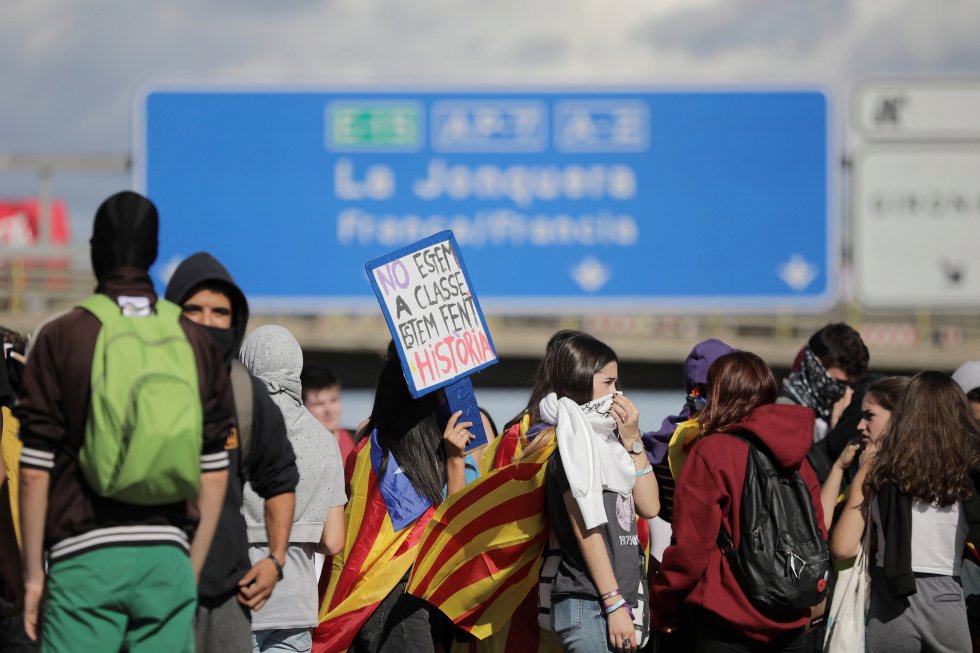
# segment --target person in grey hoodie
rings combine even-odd
[[[282,413],[299,472],[294,517],[284,568],[284,577],[263,610],[252,615],[253,649],[256,653],[281,650],[310,651],[312,646],[311,628],[318,624],[317,579],[315,575],[314,551],[332,555],[342,548],[344,540],[344,507],[346,503],[342,461],[336,440],[303,405],[300,375],[303,365],[303,355],[299,344],[288,330],[280,326],[271,325],[258,328],[244,340],[240,353],[240,360],[252,374],[264,383],[273,401]],[[246,484],[243,509],[250,546],[250,557],[254,561],[268,556],[262,499]]]

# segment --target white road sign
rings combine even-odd
[[[932,81],[874,81],[860,85],[853,97],[853,124],[867,140],[880,140],[929,141],[980,140],[980,80]]]
[[[867,149],[854,159],[854,261],[858,299],[870,307],[980,307],[980,148],[926,146]]]

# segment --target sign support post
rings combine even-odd
[[[466,449],[468,451],[487,444],[490,436],[485,432],[481,415],[470,377],[467,376],[449,385],[444,388],[447,402],[448,414],[450,415],[458,411],[463,411],[459,421],[469,421],[473,425],[467,429],[475,436]]]

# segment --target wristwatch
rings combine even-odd
[[[637,455],[644,452],[645,449],[641,441],[637,438],[632,444],[629,449],[629,452],[633,455]]]

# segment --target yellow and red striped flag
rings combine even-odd
[[[509,619],[515,608],[537,584],[541,554],[547,541],[548,532],[544,483],[547,461],[556,446],[553,439],[548,445],[519,461],[483,476],[449,498],[437,509],[423,536],[407,591],[435,605],[459,626],[479,638],[487,636]]]
[[[379,604],[405,575],[414,563],[420,538],[433,514],[431,507],[413,524],[398,531],[394,529],[372,465],[371,438],[365,438],[356,454],[356,460],[348,482],[350,497],[345,510],[346,538],[343,552],[328,560],[321,582],[325,587],[319,614],[319,624],[314,631],[313,653],[334,653],[347,651],[358,631]]]
[[[513,462],[522,455],[524,446],[529,443],[526,435],[530,425],[530,415],[525,411],[521,420],[498,437],[494,438],[485,449],[480,464],[480,476],[484,476],[491,471],[505,466]]]
[[[527,439],[528,419],[524,420],[495,440],[484,454],[483,468],[490,471],[452,496],[437,509],[420,542],[418,557],[408,585],[409,592],[426,600],[442,611],[458,626],[476,637],[477,641],[454,644],[453,652],[489,653],[518,650],[544,653],[560,650],[551,634],[540,629],[537,622],[537,588],[542,553],[549,533],[545,500],[545,477],[548,461],[556,446],[552,431],[539,434],[540,440],[531,448]]]
[[[498,630],[491,635],[481,640],[477,639],[467,642],[454,642],[449,653],[511,653],[515,651],[531,653],[560,653],[562,649],[557,639],[551,631],[540,628],[538,620],[538,592],[536,586],[516,608],[510,619]]]

